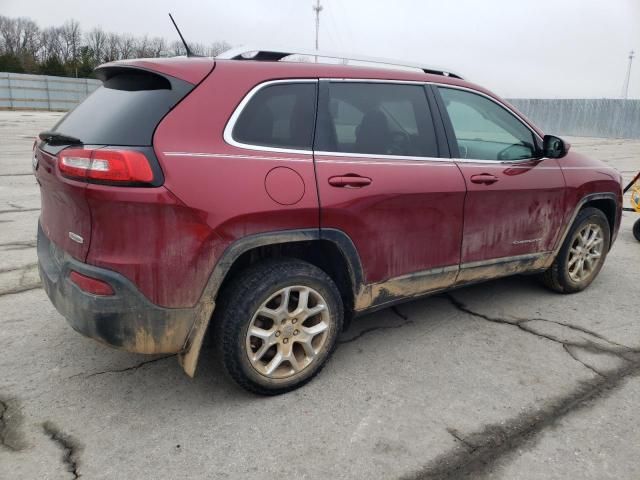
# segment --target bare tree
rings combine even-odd
[[[39,31],[38,25],[30,19],[21,17],[16,19],[12,19],[7,17],[0,17],[0,37],[2,37],[2,43],[4,51],[9,54],[19,56],[30,55],[35,57],[40,46]]]
[[[208,56],[210,56],[214,57],[225,51],[230,49],[231,47],[232,46],[225,41],[218,41],[211,44],[208,50]]]
[[[61,58],[61,53],[60,28],[56,27],[51,27],[41,30],[39,44],[40,44],[39,57],[43,62],[55,57],[59,59]]]
[[[130,35],[126,34],[121,37],[120,46],[120,51],[119,58],[124,59],[131,58],[134,56],[136,41],[134,37]]]
[[[134,47],[134,56],[137,58],[145,58],[149,57],[149,40],[147,36],[137,38]]]
[[[37,24],[31,19],[22,17],[17,19],[16,25],[16,29],[18,45],[17,52],[19,55],[26,56],[35,57],[40,46],[40,30]]]
[[[104,56],[103,61],[107,62],[114,61],[120,59],[122,39],[118,34],[112,33],[108,33],[106,38],[105,45],[105,52]]]
[[[79,23],[75,20],[68,20],[60,29],[60,52],[61,60],[66,63],[69,62],[77,62],[81,45],[82,36]]]
[[[167,50],[167,45],[165,39],[160,37],[154,37],[149,44],[149,52],[151,57],[160,57],[163,52]]]
[[[0,46],[2,53],[7,54],[15,54],[14,48],[15,44],[14,40],[15,20],[4,16],[0,16]]]
[[[0,15],[0,56],[7,55],[14,58],[6,60],[11,71],[46,72],[55,75],[90,75],[91,69],[102,62],[131,58],[156,57],[170,55],[186,55],[185,48],[180,41],[167,42],[165,38],[157,37],[151,38],[147,36],[135,37],[129,34],[119,34],[106,32],[100,27],[91,30],[83,35],[80,25],[76,20],[69,20],[59,27],[48,27],[41,30],[35,22],[28,18],[11,18]],[[190,44],[191,51],[200,55],[215,56],[230,47],[228,43],[221,41],[206,45],[199,43]]]
[[[168,50],[170,55],[175,56],[177,56],[186,55],[186,51],[182,42],[178,40],[176,40],[171,43]]]
[[[92,56],[94,64],[98,64],[102,63],[105,54],[105,50],[107,38],[107,34],[100,28],[95,28],[89,32],[86,37],[86,41],[87,45],[91,51]]]

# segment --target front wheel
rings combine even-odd
[[[640,241],[640,219],[639,219],[635,221],[633,228],[633,234],[636,239],[636,240]]]
[[[311,380],[322,368],[333,351],[343,323],[343,307],[338,289],[326,273],[313,265],[299,260],[270,261],[251,267],[237,276],[223,293],[214,319],[217,332],[216,337],[224,368],[232,379],[242,387],[255,393],[267,395],[281,394],[299,387]]]
[[[573,293],[581,291],[588,287],[601,270],[610,246],[610,230],[608,220],[601,210],[589,207],[579,212],[558,254],[551,267],[542,274],[542,279],[546,286],[559,293]]]

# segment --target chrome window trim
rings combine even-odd
[[[245,107],[255,95],[262,89],[272,85],[281,84],[318,83],[318,79],[302,78],[303,79],[292,78],[290,79],[284,79],[272,80],[260,83],[253,87],[245,96],[235,109],[228,121],[223,132],[223,138],[225,142],[232,146],[249,150],[271,152],[288,153],[308,155],[313,155],[313,144],[309,150],[295,149],[249,144],[236,141],[233,137],[233,130],[238,119]]]
[[[543,139],[520,115],[510,107],[502,102],[484,93],[474,89],[466,87],[435,82],[428,82],[439,87],[455,89],[469,92],[470,93],[482,96],[486,98],[504,109],[512,115],[539,140],[543,142]],[[525,159],[511,160],[497,160],[475,159],[463,159],[459,158],[453,159],[457,162],[466,163],[483,163],[496,164],[494,163],[509,164],[518,163],[547,158],[545,157],[530,157]]]
[[[341,152],[314,151],[314,155],[343,157],[364,158],[373,159],[396,160],[426,161],[431,162],[432,161],[454,163],[454,158],[421,156],[412,156],[394,155]],[[369,79],[347,78],[326,78],[324,77],[319,80],[331,83],[383,83],[415,86],[423,86],[429,84],[429,82],[419,81],[384,79]],[[429,112],[432,113],[425,96],[425,100]]]
[[[536,136],[538,139],[543,140],[543,139],[522,117],[522,116],[515,111],[510,107],[502,102],[489,95],[477,90],[467,87],[435,82],[429,82],[427,83],[447,88],[449,88],[467,91],[471,93],[476,94],[482,96],[495,103],[509,112],[529,130],[530,130],[532,134]]]
[[[422,85],[434,85],[449,88],[467,91],[474,94],[480,95],[497,104],[513,115],[534,135],[540,140],[544,140],[528,123],[523,117],[506,104],[485,93],[475,89],[468,87],[445,83],[432,81],[424,81],[406,80],[359,78],[331,78],[321,77],[320,81],[339,82],[368,83],[390,83],[399,84]]]
[[[431,83],[426,81],[408,80],[381,79],[365,78],[335,77],[321,77],[320,80],[322,81],[338,83],[385,83],[396,84],[419,85],[425,85]]]
[[[388,155],[380,154],[353,153],[345,152],[315,151],[314,151],[314,154],[319,156],[340,157],[360,158],[364,158],[373,160],[377,159],[386,160],[404,160],[419,161],[442,162],[453,163],[454,161],[452,158],[415,156]]]
[[[516,112],[507,105],[480,91],[467,87],[438,82],[428,81],[360,78],[331,78],[323,77],[318,79],[314,78],[294,78],[271,80],[259,83],[249,91],[235,109],[228,121],[223,132],[223,138],[227,144],[240,148],[256,151],[328,156],[362,158],[378,158],[392,160],[403,160],[437,162],[476,163],[493,165],[500,164],[516,164],[541,159],[537,157],[515,160],[493,160],[434,157],[406,156],[394,155],[378,155],[344,152],[333,152],[293,149],[247,144],[234,140],[232,135],[236,122],[244,109],[254,95],[263,88],[276,84],[299,83],[316,83],[320,81],[362,83],[384,83],[414,85],[432,85],[467,91],[473,94],[481,95],[509,112],[519,121],[536,137],[542,141],[542,137]]]

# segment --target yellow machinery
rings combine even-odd
[[[624,193],[631,191],[630,201],[632,208],[624,208],[625,211],[634,211],[640,214],[640,171],[636,176],[624,189]],[[634,223],[633,232],[634,235],[637,240],[640,241],[640,219]]]

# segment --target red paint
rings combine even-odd
[[[118,187],[90,184],[86,190],[86,197],[91,210],[93,233],[90,250],[86,262],[90,264],[119,272],[132,281],[145,296],[158,305],[174,307],[194,305],[199,299],[216,257],[215,245],[219,240],[214,232],[206,224],[207,213],[187,207],[164,187],[152,188]]]
[[[612,233],[612,239],[616,238],[620,224],[623,200],[622,189],[622,178],[619,172],[614,168],[599,160],[589,158],[577,152],[569,151],[565,157],[558,161],[562,169],[566,184],[566,209],[565,222],[569,220],[568,217],[585,195],[600,192],[611,192],[615,194],[617,199],[617,215],[615,229]]]
[[[321,203],[321,227],[341,229],[351,237],[359,253],[367,282],[371,283],[417,271],[458,264],[460,258],[465,190],[464,180],[459,170],[453,162],[434,162],[389,160],[349,157],[316,156],[318,181]],[[329,184],[330,177],[357,174],[370,178],[372,183],[361,188],[340,188]]]
[[[494,96],[489,92],[462,80],[416,72],[346,66],[268,62],[217,61],[214,71],[212,59],[129,60],[123,64],[156,70],[200,85],[165,116],[154,133],[153,146],[163,171],[164,185],[155,188],[123,187],[83,183],[61,177],[54,157],[38,152],[41,163],[36,175],[42,186],[42,225],[50,239],[77,259],[124,274],[152,303],[169,307],[195,306],[222,252],[234,242],[252,234],[292,229],[335,228],[346,232],[353,241],[363,265],[367,284],[415,272],[462,263],[555,249],[561,231],[581,198],[593,192],[620,192],[619,178],[610,167],[571,152],[561,160],[544,160],[515,165],[456,163],[452,161],[422,161],[316,155],[306,154],[253,150],[232,146],[223,140],[223,131],[235,107],[254,86],[268,80],[290,78],[351,78],[426,81],[463,86]],[[77,244],[68,238],[69,230],[83,236],[84,244]],[[295,171],[295,185],[287,185],[289,175],[279,173]]]
[[[461,263],[465,263],[553,250],[565,216],[565,184],[558,160],[548,159],[522,162],[513,165],[502,165],[498,162],[474,163],[459,163],[459,167],[465,178],[468,192],[464,213],[464,234]],[[473,178],[481,175],[488,175],[494,178],[490,183],[475,183]]]
[[[269,171],[265,179],[265,188],[269,196],[276,202],[282,205],[293,205],[300,201],[304,195],[305,191],[305,185],[301,176],[293,169],[285,167],[277,167]]]
[[[81,261],[85,261],[91,238],[91,216],[84,192],[86,188],[86,183],[65,178],[60,173],[57,157],[48,154],[39,149],[35,149],[39,164],[36,175],[41,188],[41,204],[40,221],[44,231],[48,238],[73,257]],[[78,243],[70,238],[69,231],[83,238],[83,243]]]

